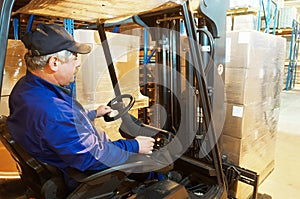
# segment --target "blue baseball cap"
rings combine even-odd
[[[67,50],[73,52],[83,54],[88,54],[91,50],[91,46],[87,44],[76,42],[72,36],[67,32],[65,28],[56,24],[37,24],[36,30],[26,33],[22,39],[21,39],[25,46],[31,53],[32,55],[36,56],[40,56],[55,53],[63,50]]]

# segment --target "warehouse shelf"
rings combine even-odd
[[[249,7],[251,8],[241,8],[231,9],[227,10],[227,16],[230,15],[242,15],[253,14],[257,14],[259,10],[259,8]]]
[[[289,27],[290,28],[284,28],[276,29],[276,35],[289,36],[293,35],[292,34],[292,31],[293,29]]]
[[[271,22],[273,22],[273,26],[272,27],[277,27],[278,8],[277,3],[272,0],[260,0],[260,4],[259,7],[251,7],[241,8],[231,9],[227,11],[227,16],[232,16],[232,17],[244,15],[255,15],[257,18],[257,23],[256,30],[260,31],[264,31],[266,33],[270,33],[271,30],[272,30],[272,34],[275,34],[276,30],[276,29],[271,29],[271,24]],[[265,21],[265,26],[263,29],[262,26],[262,21]],[[234,17],[233,20],[234,22]]]
[[[297,69],[299,45],[299,23],[295,20],[291,21],[292,27],[277,28],[278,10],[277,4],[271,0],[260,0],[260,7],[256,8],[252,7],[244,8],[231,9],[227,11],[227,16],[232,16],[232,17],[244,15],[255,15],[257,18],[257,30],[262,31],[266,33],[271,33],[275,35],[280,35],[284,37],[291,37],[290,42],[289,57],[285,64],[286,68],[285,71],[286,71],[285,75],[284,84],[285,90],[291,90],[297,82]],[[262,21],[266,22],[264,28],[262,28]],[[232,21],[234,24],[234,17]]]
[[[234,30],[236,29],[235,24],[236,26],[236,22],[238,19],[238,17],[250,16],[257,17],[259,9],[260,8],[248,7],[246,8],[239,8],[231,9],[227,10],[226,16],[231,18],[231,22],[230,23],[231,25],[230,30]],[[255,29],[257,28],[253,26],[252,28]]]
[[[261,23],[262,15],[265,22],[265,27],[264,32],[266,33],[270,33],[271,22],[273,18],[273,29],[272,33],[275,34],[276,30],[277,24],[278,11],[278,7],[277,3],[272,0],[267,0],[267,5],[264,4],[264,0],[260,0],[260,9],[258,14],[258,18],[261,20],[258,20],[258,29],[256,30],[261,30]],[[260,14],[263,13],[263,15]]]
[[[286,81],[285,90],[291,90],[295,86],[297,75],[298,55],[299,51],[300,39],[299,23],[295,20],[293,20],[292,24],[292,28],[290,34],[291,34],[290,47],[289,56],[289,60],[287,70],[287,74]]]

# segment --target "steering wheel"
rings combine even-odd
[[[114,121],[120,118],[125,114],[131,109],[135,102],[135,100],[133,96],[129,94],[123,94],[116,97],[109,102],[107,103],[109,104],[106,105],[111,107],[113,111],[103,116],[105,121],[108,122]],[[129,101],[128,103],[124,103],[124,99],[129,99]]]

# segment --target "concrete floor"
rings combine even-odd
[[[272,199],[295,199],[300,198],[300,129],[300,85],[296,85],[294,89],[290,91],[282,91],[281,98],[281,105],[278,128],[278,133],[276,146],[275,153],[275,166],[274,170],[260,186],[259,189],[259,193],[264,193],[272,196]]]

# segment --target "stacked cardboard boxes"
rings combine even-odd
[[[278,24],[278,28],[292,28],[293,20],[298,20],[298,16],[297,9],[296,7],[283,7],[285,8],[281,8],[279,12]]]
[[[282,89],[282,80],[284,64],[285,48],[285,38],[250,30],[248,31],[237,31],[227,32],[226,63],[225,77],[226,115],[222,138],[222,146],[223,154],[227,155],[230,162],[240,166],[257,172],[260,176],[260,184],[274,168],[274,154],[278,119],[280,104],[280,93]],[[252,193],[252,187],[248,185],[239,183],[235,193],[237,198],[246,198]]]
[[[9,112],[8,103],[8,97],[12,89],[15,84],[21,77],[25,75],[26,69],[25,63],[23,58],[26,50],[23,44],[20,40],[13,40],[9,39],[8,41],[7,48],[5,64],[4,69],[2,89],[1,93],[0,110],[0,114],[8,116]],[[0,152],[1,156],[0,167],[0,178],[19,178],[18,170],[15,162],[1,142],[0,143]]]
[[[25,75],[26,69],[26,67],[24,59],[24,55],[26,52],[25,46],[23,44],[20,40],[14,40],[8,39],[7,49],[5,63],[3,77],[3,81],[1,95],[2,95],[0,103],[0,114],[7,115],[9,114],[8,105],[8,97],[12,89],[15,84],[21,77]]]
[[[87,55],[81,55],[81,68],[76,80],[76,84],[77,98],[85,108],[92,109],[98,107],[98,106],[107,104],[115,95],[102,46],[98,32],[93,30],[75,30],[74,38],[78,41],[88,43],[92,46],[92,51]],[[142,95],[140,91],[139,78],[139,64],[140,42],[140,37],[136,36],[118,33],[113,33],[107,32],[107,41],[110,48],[113,64],[114,64],[119,85],[122,94],[130,94],[134,96],[136,101],[130,113],[138,118],[138,108],[148,107],[148,97]],[[121,121],[109,122],[110,123],[105,122],[101,119],[95,121],[96,128],[103,128],[113,141],[122,137],[118,132]]]
[[[237,15],[233,17],[233,30],[246,30],[244,29],[251,30],[255,30],[257,29],[258,19],[257,15],[254,12],[253,14],[241,15]]]
[[[260,1],[258,0],[246,0],[242,1],[238,0],[230,0],[229,3],[229,8],[232,9],[242,8],[246,8],[250,7],[259,8],[260,4]]]

